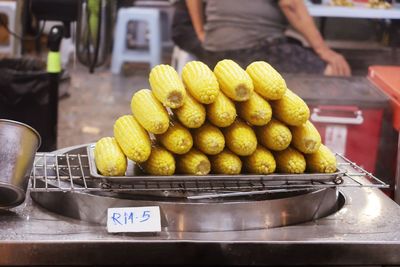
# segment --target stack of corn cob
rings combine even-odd
[[[200,61],[188,62],[182,70],[182,79],[170,65],[159,65],[152,69],[149,76],[151,89],[141,89],[133,95],[131,103],[132,114],[120,117],[114,124],[114,137],[106,137],[99,140],[95,147],[95,162],[100,173],[106,176],[122,176],[126,174],[127,158],[137,163],[145,173],[152,175],[162,175],[185,174],[189,175],[226,174],[232,175],[241,173],[268,174],[275,172],[286,173],[299,173],[308,172],[331,173],[336,171],[336,160],[334,154],[321,143],[321,138],[317,130],[309,120],[309,108],[303,100],[288,88],[282,76],[268,63],[261,61],[253,62],[244,70],[232,60],[222,60],[215,67],[213,71]]]

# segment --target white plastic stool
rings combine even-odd
[[[8,18],[8,27],[12,32],[16,32],[16,21],[17,3],[13,1],[0,1],[0,14],[5,14]],[[6,45],[1,45],[0,48],[0,53],[4,54],[15,55],[14,50],[16,46],[15,43],[15,38],[14,36],[10,34],[9,37],[9,43]]]
[[[184,66],[184,65],[190,61],[197,60],[196,56],[187,52],[187,51],[181,49],[177,46],[175,45],[173,49],[172,55],[171,66],[175,68],[176,72],[177,71],[180,75]]]
[[[119,74],[121,70],[121,67],[124,62],[149,62],[151,68],[161,63],[161,38],[160,15],[159,10],[151,8],[137,8],[134,7],[130,8],[123,8],[118,11],[117,23],[115,33],[111,68],[111,72],[115,74]],[[143,21],[147,22],[149,30],[149,50],[145,51],[142,49],[135,50],[126,48],[126,40],[127,26],[129,21]]]

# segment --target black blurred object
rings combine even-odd
[[[47,152],[56,150],[57,146],[58,103],[59,98],[58,91],[59,81],[61,74],[57,72],[53,73],[48,73],[46,69],[46,65],[43,61],[36,59],[20,58],[14,59],[6,59],[0,60],[0,118],[15,120],[28,124],[37,130],[42,138],[42,144],[38,151],[43,151]],[[58,52],[62,38],[64,34],[63,26],[54,26],[50,31],[48,41],[48,46],[51,52]]]
[[[314,4],[322,4],[322,0],[312,0],[310,1]]]
[[[89,72],[93,73],[96,67],[98,67],[106,63],[109,57],[111,50],[113,38],[113,31],[115,18],[114,15],[118,1],[106,0],[98,0],[97,6],[88,0],[82,0],[79,9],[77,22],[76,43],[76,54],[78,59],[81,63],[89,68]],[[97,23],[93,23],[94,20]]]
[[[52,132],[55,137],[55,147],[57,143],[57,136],[58,114],[59,87],[60,76],[61,78],[61,73],[57,70],[50,70],[48,67],[48,77],[50,85],[49,98],[50,96],[50,102],[54,103],[54,106],[50,113],[50,118],[49,124],[52,125]],[[52,27],[50,31],[48,36],[47,45],[49,49],[49,53],[58,53],[59,52],[62,39],[65,35],[65,31],[63,25],[57,25]],[[60,72],[61,70],[61,58],[59,62]]]
[[[60,1],[48,0],[31,0],[30,7],[31,11],[35,16],[39,20],[44,20],[59,21],[63,22],[65,29],[64,34],[65,32],[65,37],[70,38],[70,23],[77,20],[78,16],[79,5],[81,1],[79,0],[64,0]]]
[[[6,59],[0,60],[0,118],[15,120],[28,124],[37,130],[40,134],[42,138],[42,144],[39,151],[52,151],[56,149],[56,133],[54,129],[57,125],[50,123],[57,107],[58,98],[55,99],[50,96],[52,90],[49,75],[46,71],[45,63],[36,59],[21,58],[17,59]]]
[[[76,22],[76,52],[78,60],[83,64],[89,67],[90,73],[93,73],[95,68],[106,63],[111,50],[114,19],[113,15],[116,7],[119,1],[109,0],[99,0],[95,1],[85,0],[29,0],[28,5],[30,12],[24,12],[28,14],[30,13],[39,21],[45,21],[49,20],[62,22],[64,26],[64,37],[68,39],[71,35],[71,22]],[[126,5],[130,1],[123,1]]]
[[[120,0],[116,1],[117,3],[117,9],[121,8],[130,7],[134,6],[136,1],[137,0]]]
[[[55,52],[59,51],[62,39],[64,36],[64,27],[60,25],[56,25],[58,26],[53,26],[48,37],[48,47],[50,51]]]
[[[172,39],[175,45],[176,45],[181,49],[194,55],[199,58],[203,58],[205,51],[202,45],[195,32],[188,9],[185,2],[181,0],[177,1],[173,4],[174,10],[174,14],[172,24]],[[203,2],[203,8],[205,8],[205,4]]]

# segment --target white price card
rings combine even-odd
[[[160,210],[158,206],[149,206],[147,207],[129,207],[113,208],[109,208],[107,212],[107,229],[109,233],[134,232],[138,233],[141,232],[161,232],[161,227]]]

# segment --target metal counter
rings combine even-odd
[[[278,228],[244,231],[199,233],[191,232],[163,232],[159,234],[108,234],[104,226],[94,225],[54,214],[42,209],[28,197],[26,202],[21,206],[8,211],[0,212],[0,264],[12,265],[43,264],[183,264],[222,264],[226,265],[245,264],[274,265],[342,264],[351,265],[400,265],[400,207],[377,189],[363,188],[341,188],[347,200],[344,207],[335,214],[319,220],[298,225]]]

